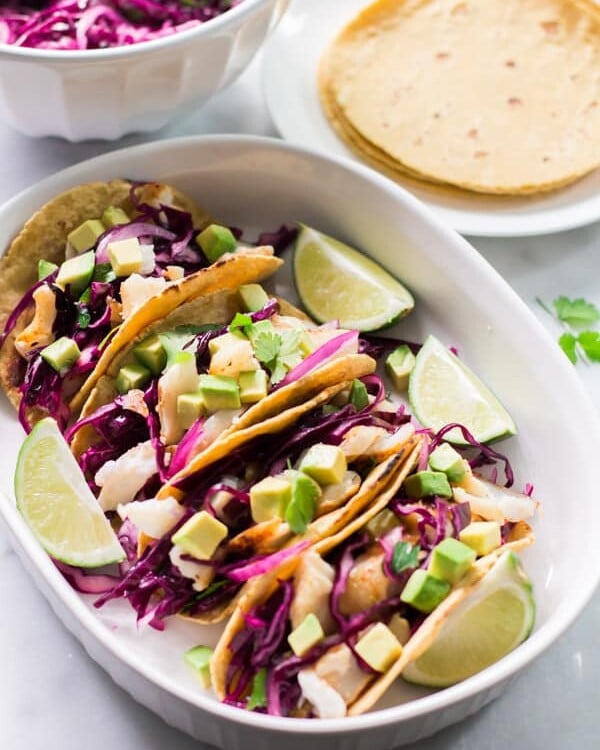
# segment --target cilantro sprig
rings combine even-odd
[[[257,359],[269,370],[272,384],[280,382],[290,370],[300,363],[302,356],[300,349],[301,331],[292,329],[288,331],[274,332],[265,331],[257,335],[254,341],[254,352]]]
[[[396,575],[405,570],[415,568],[418,564],[418,557],[420,550],[420,545],[411,545],[408,541],[396,542],[394,547],[391,562],[391,569]]]
[[[579,361],[590,362],[600,362],[600,332],[595,326],[600,322],[600,311],[596,305],[582,298],[570,299],[564,296],[560,296],[553,300],[553,310],[540,299],[536,298],[537,303],[550,315],[558,321],[565,329],[557,341],[565,354],[574,365]]]

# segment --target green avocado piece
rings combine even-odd
[[[38,282],[46,278],[58,269],[58,265],[43,259],[38,260]]]
[[[204,688],[207,689],[211,687],[210,668],[210,662],[214,652],[212,648],[200,645],[192,648],[184,653],[184,661],[199,677]]]
[[[263,369],[241,372],[239,376],[240,396],[241,403],[257,403],[267,396],[268,388],[268,375]]]
[[[202,231],[196,238],[196,242],[200,247],[209,261],[213,264],[219,257],[228,252],[233,252],[237,246],[237,242],[234,235],[229,228],[215,224],[211,224]]]
[[[449,481],[455,483],[462,481],[466,474],[466,465],[464,460],[460,454],[449,444],[445,443],[436,448],[429,457],[429,466],[435,472],[441,472],[445,473]]]
[[[42,359],[48,363],[54,370],[63,375],[68,371],[80,356],[80,351],[78,345],[73,339],[63,336],[44,348],[41,352]]]
[[[118,391],[122,394],[126,393],[134,389],[141,389],[148,383],[152,376],[150,370],[140,364],[132,363],[121,367],[117,375],[115,383]]]
[[[245,307],[248,312],[255,312],[261,310],[267,303],[269,299],[268,295],[260,284],[254,283],[252,284],[240,285],[239,292]]]
[[[355,646],[355,650],[364,661],[373,669],[378,672],[386,672],[392,665],[401,655],[403,650],[402,645],[392,631],[383,622],[378,622],[372,627],[357,642]]]
[[[339,447],[322,443],[318,443],[310,447],[302,457],[298,469],[311,477],[321,485],[337,484],[341,482],[347,469],[347,463],[345,455]]]
[[[56,280],[57,285],[64,289],[68,285],[72,296],[77,297],[88,287],[93,275],[95,263],[95,252],[92,250],[71,258],[63,262],[59,269]]]
[[[394,528],[400,525],[400,520],[390,509],[383,509],[367,522],[366,527],[365,527],[372,539],[376,540],[383,536]]]
[[[104,210],[102,217],[102,223],[108,228],[112,228],[118,225],[128,224],[132,221],[124,210],[115,206],[110,206]]]
[[[70,232],[68,236],[68,242],[77,253],[81,253],[94,247],[98,239],[106,230],[104,224],[99,219],[91,219],[85,221],[75,229]]]
[[[292,496],[292,486],[290,481],[281,477],[267,477],[250,488],[250,501],[251,513],[253,520],[257,523],[270,520],[275,517],[283,519],[288,504]]]
[[[122,277],[127,276],[140,271],[143,263],[143,259],[141,247],[139,240],[135,237],[109,243],[107,248],[109,260],[113,270],[117,277]]]
[[[408,387],[409,377],[415,365],[415,356],[408,346],[403,344],[390,353],[386,359],[385,364],[386,370],[396,390],[401,392],[406,391]]]
[[[446,581],[438,579],[433,576],[428,572],[422,569],[418,569],[413,572],[400,595],[401,601],[424,613],[430,613],[444,600],[450,591],[451,585]]]
[[[227,535],[228,531],[227,526],[206,511],[200,511],[191,516],[172,536],[172,543],[180,547],[183,552],[199,560],[210,560],[219,545]]]
[[[319,621],[315,614],[309,612],[304,619],[288,636],[288,642],[293,651],[296,656],[301,656],[308,652],[311,648],[324,639],[325,634]]]
[[[431,575],[438,579],[446,581],[451,584],[456,583],[465,574],[475,561],[476,557],[476,553],[472,548],[452,537],[448,537],[434,547],[428,566],[428,569]]]
[[[354,405],[358,412],[359,411],[366,407],[369,403],[367,388],[360,380],[354,378],[350,389],[349,402]]]
[[[238,409],[241,405],[239,385],[235,379],[227,376],[223,376],[203,374],[199,376],[199,391],[204,399],[207,411],[212,413],[222,409]]]
[[[466,526],[459,534],[460,541],[474,550],[478,556],[483,556],[498,548],[501,544],[501,529],[500,524],[494,521],[475,521]]]
[[[408,497],[413,498],[420,498],[432,496],[436,496],[448,498],[452,497],[452,490],[449,484],[446,474],[442,472],[426,471],[420,471],[409,476],[405,481],[404,486]]]
[[[177,414],[178,422],[184,430],[188,430],[200,416],[204,414],[206,410],[204,399],[201,393],[190,393],[180,394],[177,398]]]
[[[166,366],[167,354],[157,334],[148,338],[143,341],[133,349],[133,353],[138,362],[149,369],[153,375],[159,375]]]

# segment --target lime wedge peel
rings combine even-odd
[[[442,629],[420,657],[405,667],[402,677],[409,682],[429,687],[446,687],[468,678],[499,660],[523,642],[531,633],[534,624],[536,611],[532,585],[523,572],[518,558],[512,551],[506,551],[499,557],[490,570],[478,583],[473,585],[469,593],[446,617]]]
[[[293,264],[294,280],[299,297],[306,310],[316,321],[322,323],[338,319],[341,327],[367,332],[389,327],[414,308],[414,299],[408,290],[377,263],[351,247],[312,228],[302,225],[294,247]]]
[[[415,417],[424,427],[437,431],[447,424],[459,423],[465,426],[480,443],[489,443],[518,433],[516,426],[511,417],[495,396],[469,368],[434,336],[428,336],[416,357],[416,361],[409,380],[409,401]],[[448,432],[444,439],[456,444],[466,444],[459,430]]]
[[[17,507],[36,538],[49,555],[55,559],[73,566],[89,568],[102,566],[123,560],[125,556],[117,537],[109,522],[87,484],[84,476],[54,420],[48,417],[40,421],[25,440],[18,455],[14,484]]]

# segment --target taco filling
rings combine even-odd
[[[424,441],[419,462],[387,505],[375,500],[370,509],[340,533],[337,539],[327,539],[301,554],[299,561],[257,586],[257,593],[239,606],[221,640],[212,661],[213,680],[218,694],[227,703],[275,715],[334,718],[367,710],[424,646],[415,647],[416,641],[426,642],[434,611],[442,621],[490,567],[491,560],[503,550],[520,548],[531,542],[530,530],[524,522],[534,514],[537,503],[527,494],[518,493],[475,476],[468,461],[436,435]],[[256,701],[256,685],[263,684],[262,701]],[[476,464],[482,459],[481,453],[471,460]],[[447,470],[437,470],[443,462]]]
[[[391,410],[382,403],[379,377],[371,375],[356,381],[365,391],[366,403],[358,405],[352,401],[353,381],[346,381],[323,391],[306,404],[288,410],[260,425],[262,433],[195,473],[189,473],[172,486],[179,494],[178,499],[160,492],[161,498],[138,500],[117,506],[117,513],[137,530],[139,555],[117,586],[101,599],[101,603],[116,597],[127,597],[141,618],[160,628],[164,618],[177,612],[201,619],[221,619],[245,582],[274,570],[319,539],[337,530],[388,487],[414,446],[414,427],[402,410]],[[358,453],[355,449],[355,433],[360,429],[371,432],[371,447]]]

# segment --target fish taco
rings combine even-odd
[[[538,504],[527,494],[515,492],[474,474],[468,462],[438,437],[423,436],[421,446],[413,452],[392,494],[381,494],[357,518],[252,584],[240,599],[211,659],[211,680],[219,698],[230,704],[275,715],[332,718],[368,711],[401,674],[409,678],[416,662],[435,646],[446,625],[508,576],[523,577],[514,553],[534,541],[528,522]],[[469,676],[469,658],[460,679]],[[491,449],[485,448],[488,461]]]
[[[342,529],[378,498],[385,502],[398,488],[403,469],[416,449],[415,428],[401,410],[384,408],[380,378],[371,373],[375,362],[365,355],[348,354],[328,362],[306,379],[303,399],[280,410],[261,411],[261,420],[233,429],[199,453],[184,470],[174,474],[153,498],[123,504],[116,509],[124,522],[125,533],[136,538],[136,552],[124,577],[101,601],[122,597],[129,599],[140,617],[159,627],[165,617],[179,613],[200,622],[222,621],[245,595],[252,579],[262,576],[310,546]],[[373,427],[369,443],[360,436],[360,426]],[[357,401],[357,390],[367,398]]]
[[[51,200],[29,219],[0,262],[0,382],[26,430],[43,416],[51,415],[63,429],[73,414],[78,412],[92,387],[114,357],[138,332],[180,305],[183,301],[252,281],[260,281],[279,267],[280,261],[273,257],[273,247],[248,247],[239,243],[230,229],[212,224],[209,216],[188,197],[169,185],[116,180],[105,183],[92,183],[75,187]]]

